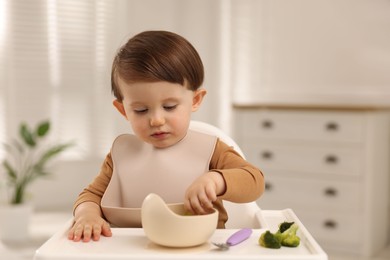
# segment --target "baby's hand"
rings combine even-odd
[[[100,235],[106,236],[108,237],[113,236],[109,225],[94,208],[89,207],[85,207],[88,202],[80,205],[76,210],[75,217],[75,221],[68,233],[68,239],[77,242],[82,240],[84,242],[88,242],[92,239],[93,241],[97,241],[100,239]]]
[[[184,204],[187,210],[188,210],[195,214],[206,214],[212,211],[213,207],[212,202],[216,200],[218,195],[222,194],[225,190],[225,182],[221,174],[217,172],[207,172],[199,177],[188,187],[185,195],[185,199]]]

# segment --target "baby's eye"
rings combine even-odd
[[[137,114],[143,114],[147,112],[149,110],[145,108],[146,109],[134,109],[134,112]]]
[[[169,111],[173,110],[178,106],[176,105],[166,105],[164,106],[163,106],[165,110]]]

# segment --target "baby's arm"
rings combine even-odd
[[[99,174],[90,185],[81,192],[74,205],[74,223],[68,234],[68,239],[75,241],[83,240],[85,243],[91,240],[99,240],[101,234],[105,236],[111,236],[111,233],[109,225],[102,217],[101,209],[99,205],[102,197],[110,181],[112,174],[112,163],[111,154],[109,153],[103,163]]]
[[[185,205],[188,210],[198,214],[203,214],[210,210],[212,206],[212,202],[216,200],[216,196],[224,200],[228,200],[238,203],[244,203],[256,200],[264,191],[264,178],[262,173],[259,169],[248,162],[229,146],[221,141],[217,141],[216,147],[210,163],[210,171],[202,175],[193,182],[187,189],[185,197]]]
[[[84,242],[88,242],[91,240],[98,241],[101,235],[109,237],[113,235],[112,234],[109,224],[103,219],[102,214],[100,207],[96,203],[92,202],[85,202],[79,205],[78,205],[74,212],[74,223],[69,231],[68,235],[68,239],[77,242],[81,240]]]
[[[243,158],[231,147],[230,147],[225,143],[219,141],[216,146],[214,154],[210,162],[210,169],[219,173],[222,175],[226,185],[225,193],[218,197],[220,199],[238,203],[245,203],[257,200],[264,192],[264,176],[260,169],[250,163]]]
[[[193,213],[198,214],[205,214],[211,211],[213,207],[212,202],[217,200],[217,197],[225,192],[226,187],[224,179],[220,173],[211,171],[204,174],[199,177],[187,188],[185,196],[185,207]]]

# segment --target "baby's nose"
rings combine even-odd
[[[150,125],[154,127],[163,125],[164,123],[165,125],[165,118],[160,114],[156,114],[152,116],[150,120]]]

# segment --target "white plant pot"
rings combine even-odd
[[[32,216],[33,209],[32,204],[26,203],[19,205],[0,205],[0,239],[5,242],[15,243],[19,243],[28,241],[30,235],[29,233],[31,216]]]

